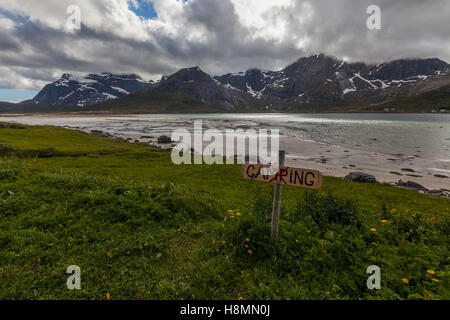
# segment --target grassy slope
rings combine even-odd
[[[408,112],[430,112],[433,110],[440,111],[438,110],[445,109],[448,113],[450,110],[450,86],[444,86],[444,87],[420,94],[412,97],[399,99],[390,103],[387,103],[380,106],[380,110],[385,107],[394,107],[399,108],[403,111]]]
[[[239,166],[174,166],[170,160],[170,153],[152,149],[148,147],[58,128],[29,126],[24,130],[0,128],[0,151],[8,156],[0,159],[0,298],[41,299],[104,298],[107,292],[114,299],[221,299],[267,299],[296,299],[449,298],[449,282],[448,245],[450,200],[383,185],[362,185],[326,177],[317,199],[311,195],[303,200],[303,189],[284,187],[280,242],[274,247],[268,239],[272,185],[242,180]],[[67,291],[65,269],[72,263],[82,268],[82,290]],[[382,268],[382,289],[376,292],[366,289],[366,268],[374,263]],[[326,199],[327,192],[332,192],[338,201]],[[343,201],[347,199],[355,202],[356,210]],[[435,270],[435,275],[427,274],[428,269]],[[403,284],[402,278],[408,278],[409,284]]]

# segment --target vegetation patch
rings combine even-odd
[[[325,176],[323,187],[314,193],[297,188],[284,187],[279,240],[275,243],[270,240],[270,229],[273,185],[243,180],[239,166],[176,166],[170,162],[170,152],[59,128],[30,126],[25,130],[1,129],[0,137],[3,152],[0,159],[0,299],[325,299],[450,299],[448,247],[450,230],[450,200],[381,184],[359,184]],[[66,268],[74,264],[81,268],[81,290],[68,290]],[[381,268],[381,290],[368,290],[366,268],[374,264]],[[50,149],[60,156],[44,157],[21,156],[20,152]]]

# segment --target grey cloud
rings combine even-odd
[[[269,69],[278,69],[306,54],[323,53],[341,58],[346,57],[353,61],[378,62],[400,58],[435,57],[450,61],[450,34],[447,20],[450,15],[450,2],[446,0],[374,0],[293,0],[291,6],[279,8],[266,12],[264,18],[268,21],[283,21],[288,31],[282,39],[277,40],[254,36],[254,30],[241,24],[236,9],[230,0],[193,0],[188,2],[178,24],[186,27],[176,34],[145,29],[148,36],[145,40],[124,37],[119,32],[84,24],[81,31],[72,34],[46,26],[38,21],[17,21],[13,31],[8,33],[0,28],[0,67],[35,83],[37,88],[45,81],[53,80],[54,73],[76,72],[80,73],[95,72],[133,72],[151,76],[171,73],[182,67],[198,65],[211,74],[239,71],[254,67]],[[366,28],[366,7],[371,4],[380,5],[382,12],[382,30],[370,31]],[[204,32],[202,41],[187,39],[200,31]],[[12,82],[7,80],[8,74],[3,72],[0,76],[0,85]],[[303,39],[309,39],[303,47],[297,44]]]

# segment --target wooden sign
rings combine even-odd
[[[254,164],[247,164],[249,163],[243,165],[242,170],[243,177],[250,180],[260,181],[278,184],[287,185],[312,189],[317,189],[321,187],[323,179],[322,175],[320,172],[313,170],[285,167],[281,167],[276,173],[270,165]]]

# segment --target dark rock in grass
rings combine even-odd
[[[351,172],[344,178],[345,180],[357,182],[362,183],[375,183],[377,182],[375,177],[372,175],[366,173],[360,172]]]
[[[163,144],[168,144],[172,143],[172,141],[170,137],[166,136],[160,136],[157,141],[158,143]]]
[[[437,175],[434,175],[434,177],[448,179],[448,176],[443,175],[439,174],[435,174]]]
[[[6,129],[25,129],[25,127],[23,126],[16,125],[0,124],[0,130],[1,128]]]
[[[403,187],[410,189],[421,191],[428,191],[428,189],[419,184],[415,182],[409,181],[405,182],[401,180],[397,183],[398,186]]]

